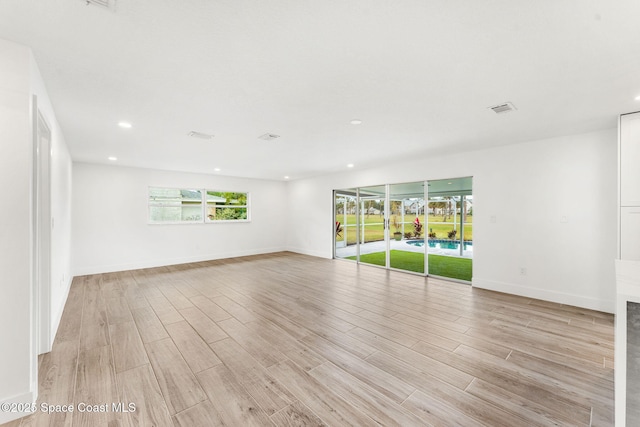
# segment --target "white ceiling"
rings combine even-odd
[[[117,0],[115,12],[84,4],[83,0],[0,0],[0,37],[32,47],[74,160],[108,164],[107,156],[117,156],[120,165],[211,173],[268,179],[299,178],[346,170],[346,163],[355,163],[356,170],[403,158],[480,148],[615,127],[617,114],[639,110],[640,80],[640,2],[636,0],[464,0],[322,0]],[[508,100],[519,110],[499,115],[486,108]],[[215,134],[210,142],[185,136],[190,130]],[[282,136],[268,143],[256,137],[268,132]],[[129,131],[116,126],[122,119],[134,124]],[[362,125],[350,125],[351,119],[362,119]]]

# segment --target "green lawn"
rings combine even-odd
[[[429,254],[429,274],[469,281],[471,281],[472,275],[472,259],[468,258],[460,258]],[[415,252],[411,252],[392,250],[390,251],[391,267],[393,268],[422,273],[424,272],[424,254]],[[385,262],[385,252],[377,252],[360,256],[360,261],[366,263],[384,266]],[[345,258],[355,260],[355,256]]]

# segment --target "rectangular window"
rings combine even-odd
[[[150,187],[148,195],[149,223],[210,223],[228,221],[249,221],[249,193],[228,192],[199,189],[179,189]]]
[[[169,223],[202,222],[202,190],[196,189],[179,189],[157,188],[149,188],[149,221],[152,223]]]
[[[206,214],[207,222],[232,221],[249,221],[249,214],[248,193],[223,192],[207,190],[206,195]]]

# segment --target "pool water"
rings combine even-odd
[[[459,249],[460,245],[460,241],[440,240],[428,240],[428,245],[430,248],[449,249]],[[410,240],[406,241],[406,243],[413,246],[422,247],[424,246],[424,239],[419,239],[415,240]],[[465,241],[464,244],[463,250],[472,250],[472,241]]]

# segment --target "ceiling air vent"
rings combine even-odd
[[[489,107],[493,111],[498,114],[504,113],[516,110],[515,106],[510,102],[506,102],[495,106]]]
[[[93,5],[110,10],[114,10],[115,8],[115,4],[116,0],[84,0],[85,4],[88,5]]]
[[[209,140],[214,138],[214,135],[204,133],[200,132],[192,131],[187,134],[187,135],[191,137]]]
[[[271,133],[267,133],[258,137],[258,139],[263,139],[261,140],[270,141],[278,138],[281,136]]]

